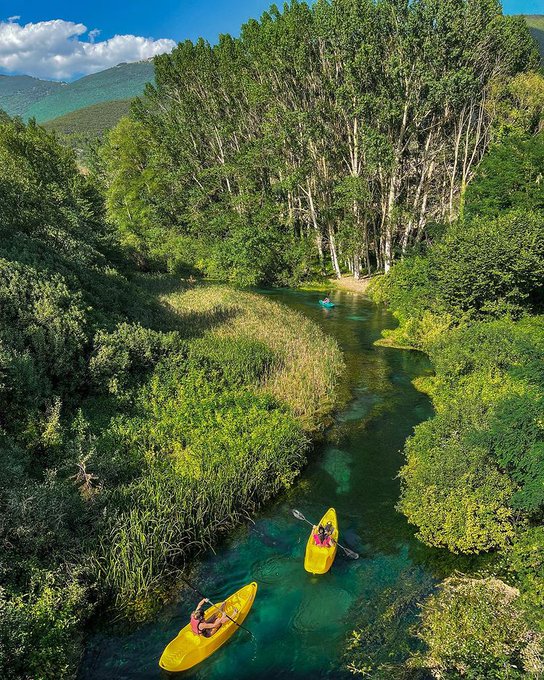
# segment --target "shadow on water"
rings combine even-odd
[[[401,448],[416,424],[433,415],[428,398],[413,387],[412,379],[432,371],[427,358],[419,353],[374,346],[383,329],[395,326],[391,314],[361,296],[345,293],[335,294],[336,308],[327,311],[318,306],[319,292],[283,291],[261,291],[316,320],[324,330],[336,338],[345,354],[346,368],[343,389],[351,395],[295,486],[254,518],[256,523],[236,530],[219,554],[207,556],[198,566],[195,579],[206,594],[218,601],[249,581],[256,580],[259,585],[256,602],[246,622],[257,641],[240,630],[225,647],[183,677],[212,680],[218,678],[258,679],[263,678],[308,679],[354,677],[343,668],[343,655],[347,637],[364,612],[408,580],[423,588],[455,568],[449,555],[428,549],[418,543],[404,517],[394,510],[399,496],[398,471],[403,462]],[[186,591],[179,600],[164,608],[156,619],[127,636],[98,635],[91,641],[80,676],[81,680],[139,680],[162,677],[157,662],[165,645],[186,622],[196,599]],[[337,508],[342,542],[361,554],[359,561],[349,560],[339,552],[330,574],[312,578],[302,567],[308,526],[293,518],[291,508],[299,508],[310,520],[318,520],[329,505]],[[404,635],[412,619],[401,611],[395,624]]]

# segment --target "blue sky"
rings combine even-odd
[[[20,23],[44,21],[52,19],[62,19],[84,24],[90,29],[101,29],[100,39],[109,38],[116,34],[130,34],[158,38],[169,38],[179,41],[187,38],[194,39],[202,36],[212,41],[221,33],[237,33],[240,25],[252,17],[259,17],[271,4],[270,0],[97,0],[85,2],[65,0],[13,0],[1,5],[8,8],[9,15],[21,16]]]
[[[202,36],[213,42],[219,33],[237,33],[240,25],[252,17],[259,17],[271,4],[270,0],[99,0],[85,2],[70,0],[12,0],[2,5],[12,15],[19,15],[22,23],[61,19],[85,24],[90,30],[97,29],[101,31],[100,38],[109,38],[115,34],[126,33],[148,37],[173,39],[179,41],[186,38],[195,39]],[[507,0],[502,4],[506,13],[544,13],[544,0]]]
[[[242,23],[253,17],[257,18],[271,5],[269,0],[90,0],[11,0],[0,5],[5,14],[0,16],[0,73],[27,74],[47,79],[68,80],[104,69],[124,61],[138,61],[172,49],[176,42],[189,38],[194,40],[201,36],[214,43],[220,33],[237,34]],[[509,13],[544,13],[544,0],[504,0],[504,12]]]

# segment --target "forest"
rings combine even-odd
[[[496,0],[469,2],[370,0],[322,0],[310,5],[295,1],[243,26],[239,38],[222,36],[217,45],[186,42],[156,60],[156,82],[133,107],[133,115],[117,127],[103,156],[108,188],[108,210],[120,228],[124,242],[146,261],[163,260],[172,270],[189,266],[204,274],[248,285],[294,283],[317,272],[349,270],[356,276],[389,269],[394,260],[424,239],[431,225],[455,219],[463,191],[493,138],[492,123],[495,111],[527,104],[527,86],[508,86],[510,78],[539,67],[539,57],[523,19],[504,16]]]
[[[347,647],[346,668],[362,677],[512,679],[544,676],[544,441],[544,79],[535,45],[522,19],[505,16],[496,0],[320,0],[310,5],[295,0],[245,24],[236,38],[223,34],[216,45],[187,41],[155,59],[155,80],[116,127],[82,159],[45,128],[1,114],[0,125],[0,677],[39,680],[76,677],[88,631],[99,616],[114,609],[119,621],[145,621],[169,599],[180,573],[227,531],[293,482],[339,401],[338,384],[345,368],[338,344],[304,316],[244,288],[295,285],[335,278],[372,276],[371,296],[391,309],[399,324],[378,342],[383,346],[423,351],[430,357],[435,374],[415,380],[432,401],[435,416],[419,424],[405,446],[398,506],[423,543],[448,553],[485,557],[478,573],[454,573],[420,601],[412,637],[419,640],[397,665],[369,661],[361,628]]]

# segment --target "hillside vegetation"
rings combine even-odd
[[[130,99],[142,94],[147,83],[154,81],[154,67],[151,61],[120,64],[112,68],[87,76],[68,84],[61,89],[38,101],[27,109],[24,115],[25,119],[35,118],[39,123],[49,121],[69,113],[98,103]]]
[[[3,547],[0,557],[0,677],[50,680],[74,677],[80,657],[84,625],[98,611],[114,606],[117,616],[144,618],[161,603],[166,588],[194,554],[212,544],[224,530],[279,490],[289,486],[304,463],[311,435],[331,408],[342,361],[337,345],[301,316],[259,296],[220,288],[184,290],[177,279],[154,275],[132,279],[116,234],[105,222],[103,201],[91,178],[78,172],[74,155],[39,126],[1,119],[0,133],[0,541]]]
[[[12,76],[0,75],[0,108],[11,116],[19,116],[24,117],[29,108],[35,103],[41,100],[49,95],[62,89],[67,84],[58,82],[42,80],[25,75],[21,76]]]
[[[71,139],[75,137],[86,139],[100,138],[118,123],[121,118],[129,113],[130,99],[98,103],[69,113],[44,123],[43,127],[47,130],[56,132]]]
[[[524,17],[529,27],[531,34],[536,41],[538,45],[542,61],[544,64],[544,15],[525,15]]]

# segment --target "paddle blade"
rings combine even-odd
[[[355,560],[359,559],[359,554],[353,551],[342,546],[342,548],[347,556]]]
[[[294,509],[293,508],[292,513],[296,518],[301,520],[303,521],[307,521],[305,517],[301,512],[296,509]]]

